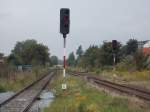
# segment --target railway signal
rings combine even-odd
[[[116,50],[118,45],[117,40],[112,40],[112,46],[113,50]]]
[[[62,8],[60,11],[60,33],[63,33],[61,34],[65,35],[69,33],[70,21],[70,10],[67,8]]]
[[[64,79],[66,76],[66,36],[69,32],[70,26],[70,10],[67,8],[61,8],[60,11],[60,32],[63,36],[64,41],[63,45],[64,43],[64,48],[63,46],[64,50],[64,54],[63,59],[64,61],[63,74]],[[66,89],[67,87],[67,85],[66,84],[62,84],[62,89]]]
[[[116,52],[118,45],[118,44],[117,40],[112,40],[112,44],[113,54],[113,58],[114,66],[116,63]]]

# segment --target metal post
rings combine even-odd
[[[65,78],[66,74],[66,35],[63,35],[64,41],[64,54],[63,58],[64,62],[62,63],[64,63],[63,68],[63,75]]]
[[[114,51],[113,56],[113,70],[115,71],[116,70],[115,66],[116,62],[116,53]]]
[[[113,60],[115,66],[116,60],[116,54],[114,52],[113,56]]]
[[[64,48],[63,46],[64,50],[64,54],[63,59],[64,60],[63,65],[63,76],[65,80],[66,74],[66,36],[67,35],[63,34],[64,44]],[[62,83],[62,89],[64,89],[64,91],[67,87],[68,86],[64,83],[63,85]]]

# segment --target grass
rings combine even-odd
[[[3,87],[3,90],[8,91],[17,91],[22,88],[26,86],[32,82],[33,81],[35,81],[35,75],[33,75],[33,73],[28,72],[24,72],[22,73],[17,73],[15,77],[15,79],[9,78],[11,79],[1,78],[0,81],[0,85],[2,89]]]
[[[145,70],[141,71],[135,71],[131,72],[127,71],[104,71],[98,75],[102,75],[105,76],[109,79],[114,78],[113,74],[115,74],[117,78],[118,77],[119,77],[123,79],[123,80],[130,81],[150,81],[150,70]]]
[[[54,100],[50,105],[49,107],[44,110],[44,112],[149,112],[149,110],[147,109],[140,108],[140,106],[133,104],[131,107],[132,102],[126,98],[125,97],[117,96],[116,97],[104,92],[98,90],[87,83],[87,82],[80,78],[72,76],[68,76],[65,81],[63,80],[61,76],[57,76],[51,83],[50,85],[55,95],[55,99]],[[61,84],[64,82],[66,82],[68,86],[67,90],[65,90],[65,91],[61,89]]]
[[[33,71],[34,72],[16,72],[15,75],[11,76],[11,73],[9,77],[10,78],[2,77],[0,79],[0,92],[11,91],[18,91],[23,88],[30,84],[42,75],[46,73],[47,71],[47,69],[39,69],[38,73]]]
[[[121,77],[123,80],[132,81],[150,81],[150,70],[145,70],[147,69],[139,71],[138,70],[130,71],[112,70],[114,69],[111,67],[107,67],[107,68],[102,70],[101,68],[93,68],[93,70],[92,70],[93,72],[90,72],[91,74],[96,75],[102,75],[109,79],[114,78],[113,74],[114,76],[114,73],[117,77]],[[74,68],[69,68],[69,70],[74,71],[85,71],[85,70],[81,68],[77,68],[78,67]]]

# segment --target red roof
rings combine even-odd
[[[143,53],[146,55],[150,54],[150,48],[143,48]]]

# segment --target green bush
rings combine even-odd
[[[101,69],[96,69],[95,73],[98,74],[100,74],[102,72]]]
[[[134,62],[134,57],[130,55],[128,55],[128,56],[122,59],[121,62],[116,65],[116,70],[121,71],[131,71],[136,69],[136,66]]]
[[[87,109],[86,104],[82,103],[80,103],[78,108],[78,112],[87,112]]]
[[[116,65],[116,69],[120,71],[133,71],[137,70],[140,71],[146,69],[150,69],[150,56],[144,55],[143,52],[139,51],[138,51],[132,55],[129,55],[124,58],[120,61],[121,62]]]
[[[146,62],[148,58],[148,56],[147,55],[143,55],[145,54],[141,51],[137,51],[133,56],[134,56],[134,61],[136,65],[136,69],[138,70],[142,70],[147,68],[147,62]]]
[[[0,85],[0,92],[5,92],[6,91],[4,87]]]
[[[146,61],[147,66],[147,70],[148,68],[150,71],[150,57],[149,55]]]

